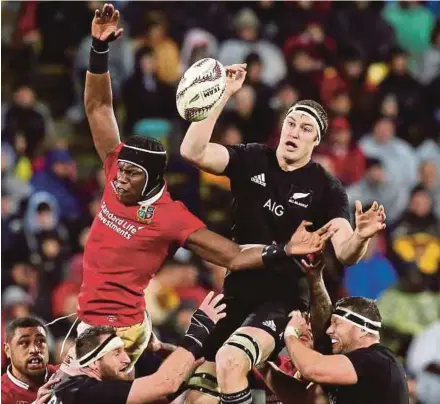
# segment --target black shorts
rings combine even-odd
[[[275,340],[275,348],[271,355],[270,359],[275,358],[284,347],[284,331],[289,320],[289,315],[292,310],[307,310],[307,301],[300,299],[291,300],[289,301],[275,300],[256,302],[251,303],[245,300],[229,297],[225,297],[222,302],[227,304],[226,311],[227,315],[224,319],[220,320],[204,344],[202,356],[208,361],[214,362],[216,354],[219,349],[230,336],[239,328],[245,326],[253,327],[261,329],[272,335]]]

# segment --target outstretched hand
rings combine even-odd
[[[377,233],[382,230],[386,228],[385,222],[386,218],[385,210],[383,205],[378,206],[380,205],[375,201],[369,210],[365,212],[362,211],[362,205],[360,201],[356,199],[355,206],[355,218],[356,228],[355,230],[361,238],[367,239],[373,237]]]
[[[226,89],[225,93],[229,97],[233,95],[239,90],[240,90],[243,84],[247,74],[246,69],[246,64],[234,64],[229,66],[225,66],[226,74]]]
[[[337,232],[331,228],[331,223],[328,223],[316,231],[312,232],[307,231],[306,227],[312,226],[312,222],[302,221],[300,225],[292,236],[286,247],[286,252],[288,256],[297,255],[303,255],[312,254],[323,250],[327,241]]]
[[[105,3],[101,11],[100,9],[95,10],[95,15],[92,22],[91,31],[93,37],[99,40],[104,41],[111,42],[117,39],[121,36],[123,32],[123,28],[118,28],[120,17],[119,11],[115,9],[113,5]]]
[[[216,324],[222,318],[226,317],[224,310],[226,308],[226,304],[222,304],[218,305],[219,302],[223,299],[224,295],[220,294],[214,297],[214,292],[211,291],[205,298],[199,307],[199,311],[200,310]]]

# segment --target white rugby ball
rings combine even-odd
[[[198,61],[188,68],[182,77],[177,88],[176,99],[176,103],[178,111],[181,117],[188,121],[195,122],[206,119],[212,110],[218,105],[222,98],[226,87],[226,72],[224,66],[218,61],[212,58],[205,58]]]

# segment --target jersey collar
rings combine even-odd
[[[18,379],[12,374],[11,369],[11,365],[9,365],[7,369],[7,375],[8,377],[12,382],[13,383],[19,387],[25,389],[25,390],[29,390],[30,388],[31,387],[27,384]]]
[[[157,194],[150,198],[149,199],[138,202],[139,205],[151,205],[155,202],[161,198],[165,190],[166,186],[165,183],[162,188]]]
[[[11,370],[13,366],[9,365],[6,372],[8,377],[11,381],[13,383],[19,387],[26,390],[30,390],[31,388],[30,386],[17,378],[13,375]],[[46,368],[45,380],[47,380],[49,375],[47,367]]]

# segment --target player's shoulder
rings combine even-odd
[[[313,177],[317,180],[321,182],[326,186],[330,188],[335,188],[343,189],[343,186],[339,179],[331,174],[320,164],[312,160],[308,166],[309,172],[313,173]]]

